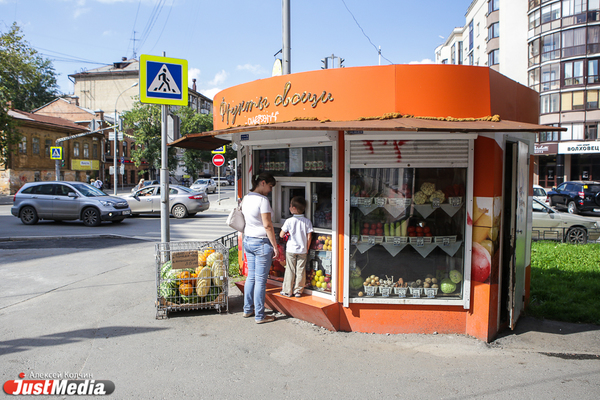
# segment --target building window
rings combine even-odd
[[[552,90],[560,89],[560,64],[555,63],[553,64],[549,64],[541,67],[541,92]]]
[[[599,107],[599,90],[588,90],[587,93],[586,109],[591,109],[589,110],[598,109]]]
[[[27,139],[24,135],[18,145],[19,153],[19,154],[23,154],[26,155],[27,153]]]
[[[531,66],[536,65],[540,63],[540,39],[536,39],[531,42],[530,42],[528,46],[529,50],[528,52],[529,54],[529,66]]]
[[[586,125],[585,128],[584,136],[584,140],[597,140],[598,138],[598,131],[597,127],[598,127],[597,123],[593,123],[595,124]]]
[[[541,15],[541,23],[543,24],[556,20],[560,18],[560,3],[553,3],[555,4],[548,5],[542,8]]]
[[[563,74],[564,78],[563,82],[563,86],[567,86],[580,85],[584,84],[584,63],[583,59],[578,61],[566,62],[563,65]]]
[[[558,141],[558,132],[556,131],[549,131],[545,132],[540,132],[539,139],[540,142],[545,142]]]
[[[561,111],[568,111],[585,110],[585,104],[584,99],[585,91],[577,91],[573,92],[563,92],[561,95]]]
[[[497,22],[493,24],[488,28],[488,40],[498,37],[499,37],[499,22]]]
[[[495,49],[488,54],[488,66],[495,65],[499,64],[499,49]]]
[[[79,157],[80,153],[80,144],[79,142],[75,142],[73,148],[73,156],[75,157]]]
[[[560,58],[560,34],[558,31],[557,33],[546,35],[541,38],[541,43],[542,51],[541,58],[542,62],[547,61],[554,59]]]
[[[488,3],[488,14],[493,13],[491,12],[495,11],[499,10],[499,0],[489,0]]]
[[[35,155],[40,155],[40,142],[39,138],[35,137],[33,137],[32,140],[32,154]]]
[[[463,64],[463,42],[461,41],[459,42],[458,43],[458,64],[461,65]]]
[[[473,41],[474,37],[473,33],[474,25],[473,27],[473,22],[472,20],[469,24],[469,46],[469,51],[472,51],[473,49]],[[471,64],[472,66],[472,63]]]
[[[559,93],[554,93],[556,94],[552,94],[544,95],[540,96],[540,106],[541,110],[540,113],[543,114],[559,112]]]
[[[587,0],[562,0],[563,12],[563,17],[580,14],[586,11],[586,4]]]
[[[584,124],[580,123],[575,123],[573,124],[562,124],[561,127],[566,128],[566,131],[561,132],[560,136],[562,141],[569,140],[584,140]]]
[[[83,157],[85,158],[89,158],[89,145],[88,143],[84,143],[83,146]]]
[[[570,57],[580,55],[584,55],[586,51],[586,27],[581,28],[573,29],[562,32],[562,57]]]
[[[105,143],[105,152],[107,155],[111,155],[111,147],[112,149],[111,141],[108,141],[108,139]]]
[[[587,35],[587,54],[600,53],[600,28],[599,24],[594,26],[588,26]]]
[[[538,92],[540,91],[540,70],[539,68],[535,68],[531,70],[530,70],[528,74],[528,86],[532,89]]]
[[[598,59],[590,59],[592,60],[588,60],[587,77],[587,83],[590,84],[596,83],[600,82],[600,80],[598,72]]]
[[[451,47],[451,64],[455,65],[456,63],[456,46],[454,43]]]
[[[529,30],[536,29],[534,28],[539,27],[540,23],[540,10],[537,10],[535,11],[529,15]]]
[[[92,158],[94,159],[98,159],[98,145],[97,143],[93,143],[92,146]]]
[[[50,147],[52,147],[52,141],[50,139],[46,139],[45,142],[45,155],[46,157],[50,157]]]
[[[123,157],[127,157],[127,155],[128,145],[126,141],[121,142],[123,143],[123,150],[122,155]]]
[[[136,171],[134,170],[132,170],[130,171],[131,183],[135,183],[136,181],[135,177],[135,173]]]

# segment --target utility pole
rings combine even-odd
[[[290,11],[290,0],[282,0],[282,34],[283,38],[282,57],[282,73],[285,75],[291,73],[291,49],[290,38],[291,34]]]
[[[165,243],[170,241],[170,229],[169,218],[170,214],[169,203],[169,182],[168,159],[168,149],[167,145],[168,127],[168,106],[162,103],[161,108],[161,161],[160,178],[161,200],[161,242]],[[163,51],[163,57],[166,57],[166,52]],[[187,81],[182,83],[187,85]]]

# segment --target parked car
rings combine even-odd
[[[229,180],[228,182],[227,178],[222,176],[223,177],[215,177],[213,178],[215,182],[217,182],[219,186],[225,186],[230,185]]]
[[[235,178],[233,174],[231,175],[226,176],[226,178],[230,185],[235,185]]]
[[[170,185],[169,188],[170,193],[169,200],[170,213],[177,218],[192,217],[198,213],[209,209],[210,203],[207,194],[203,191],[198,191],[178,185]],[[160,214],[161,210],[161,204],[160,185],[150,185],[125,196],[124,197],[131,209],[132,215],[147,214]]]
[[[197,179],[190,187],[190,189],[200,191],[204,191],[207,193],[215,193],[216,191],[216,184],[214,180],[212,179],[200,178],[202,179]]]
[[[547,194],[546,190],[542,187],[538,185],[533,185],[533,197],[537,199],[543,203],[547,205],[549,205],[549,197]]]
[[[535,198],[534,197],[532,208],[533,223],[532,224],[532,239],[537,240],[556,240],[574,243],[585,244],[588,240],[595,241],[600,237],[600,224],[593,219],[581,216],[560,213],[554,210]]]
[[[600,212],[600,182],[594,181],[566,181],[547,193],[550,199],[550,205],[558,209],[565,209],[572,214],[582,212]]]
[[[131,210],[125,200],[119,197],[110,196],[99,189],[89,184],[81,182],[59,181],[51,181],[47,182],[38,182],[26,183],[15,195],[13,200],[14,204],[10,212],[28,226],[35,224],[40,220],[53,220],[57,221],[81,219],[85,226],[98,226],[103,221],[121,222],[131,214]]]

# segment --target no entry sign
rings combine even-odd
[[[217,167],[223,166],[225,162],[225,159],[223,155],[219,154],[215,154],[212,159],[213,164]]]

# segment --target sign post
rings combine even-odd
[[[169,214],[170,216],[169,195],[168,155],[167,142],[168,105],[175,105],[184,106],[188,105],[187,66],[187,60],[171,58],[167,58],[164,51],[162,56],[140,55],[140,103],[161,104],[161,158],[160,181],[161,205],[161,242],[170,242]]]
[[[224,165],[225,161],[224,155],[220,154],[215,154],[212,159],[213,164],[217,167],[217,177],[218,193],[218,197],[217,202],[220,203],[220,192],[221,188],[220,175],[220,167]]]
[[[58,181],[60,180],[60,161],[62,158],[62,147],[57,147],[53,146],[50,148],[51,154],[51,159],[55,160],[55,176],[56,174],[55,180]]]

